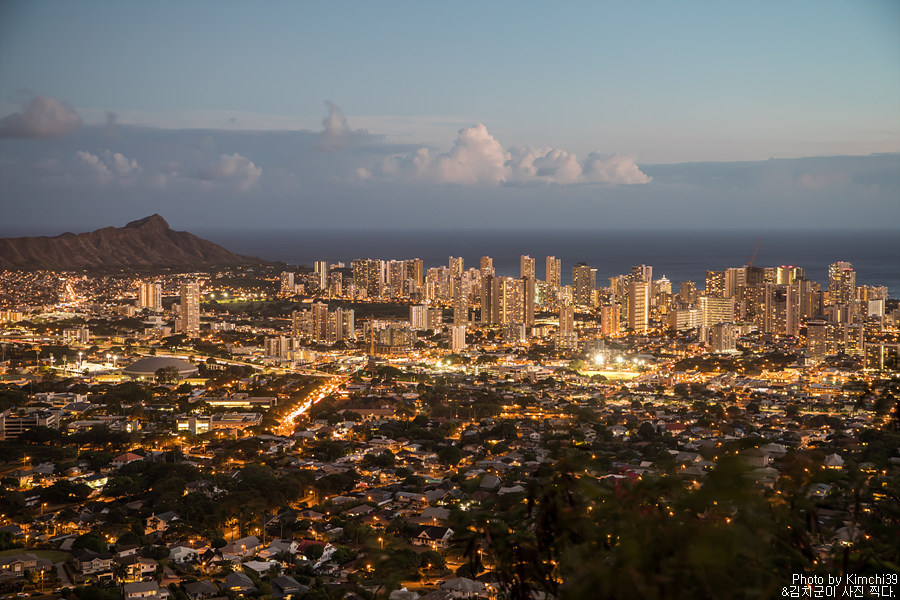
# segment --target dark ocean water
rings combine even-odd
[[[598,285],[607,286],[609,277],[630,272],[632,264],[652,265],[654,280],[664,275],[677,287],[680,281],[693,280],[702,289],[706,270],[747,265],[759,239],[759,247],[754,264],[761,267],[787,265],[804,267],[807,278],[826,283],[828,264],[838,261],[850,261],[857,272],[857,285],[887,286],[891,297],[900,297],[900,230],[768,232],[750,231],[645,231],[447,230],[415,231],[398,229],[391,231],[211,231],[195,230],[196,234],[222,245],[235,252],[298,265],[311,265],[316,260],[348,263],[356,258],[404,259],[422,258],[426,268],[447,265],[449,256],[463,256],[466,268],[478,267],[480,256],[492,256],[497,274],[518,276],[520,255],[527,254],[536,259],[537,278],[544,279],[546,255],[561,258],[563,283],[571,281],[571,268],[579,261],[597,268]]]

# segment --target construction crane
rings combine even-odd
[[[753,265],[762,238],[760,237],[758,240],[752,255],[748,263],[747,267],[748,271]]]

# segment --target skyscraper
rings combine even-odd
[[[527,327],[533,327],[535,323],[535,281],[534,277],[524,276],[522,280],[523,308],[523,318],[522,323]]]
[[[451,327],[451,351],[456,352],[465,348],[466,344],[466,327],[463,325],[455,325]]]
[[[405,260],[390,260],[387,266],[389,293],[391,297],[398,298],[404,297],[408,295],[407,277],[407,264]]]
[[[490,325],[494,324],[494,312],[493,308],[494,300],[494,278],[492,274],[486,274],[482,269],[481,286],[481,301],[480,312],[482,325]]]
[[[617,303],[601,305],[601,316],[600,320],[601,330],[601,336],[618,336],[620,333],[621,309],[621,305]]]
[[[280,276],[280,290],[281,294],[286,295],[293,295],[295,290],[295,282],[294,284],[295,274],[292,272],[282,272]]]
[[[828,270],[829,282],[828,291],[831,304],[849,304],[855,297],[855,284],[856,274],[849,262],[840,261],[830,265]]]
[[[561,285],[561,260],[556,258],[553,256],[548,256],[546,259],[546,283],[554,289],[558,289]]]
[[[711,298],[725,298],[726,276],[725,271],[707,270],[705,277],[705,296]]]
[[[645,333],[648,329],[649,307],[649,283],[641,281],[634,281],[629,284],[628,293],[628,326],[636,333]]]
[[[329,270],[327,261],[323,260],[314,261],[314,271],[317,277],[319,289],[323,291],[327,289],[328,281],[328,274]]]
[[[556,338],[556,348],[561,349],[577,349],[577,336],[574,326],[574,307],[570,306],[562,306],[559,311],[559,325]]]
[[[180,317],[181,331],[190,337],[199,337],[200,333],[200,287],[198,282],[194,281],[190,282],[182,282],[180,286]]]
[[[451,256],[449,259],[449,263],[450,277],[453,278],[462,277],[464,269],[464,259],[461,257],[455,257]]]
[[[480,269],[482,277],[486,275],[494,275],[494,271],[492,258],[487,256],[483,256],[480,260]]]
[[[428,329],[428,306],[423,304],[410,305],[410,328],[417,331]]]
[[[535,259],[530,257],[529,255],[522,255],[520,258],[520,277],[530,277],[533,279],[535,276]]]
[[[140,282],[138,289],[138,308],[143,309],[147,309],[155,312],[162,309],[162,287],[160,283],[154,282]]]
[[[576,305],[589,306],[593,304],[593,293],[596,287],[596,270],[587,265],[586,263],[580,262],[573,267],[573,298]]]
[[[468,320],[468,296],[465,291],[461,278],[456,278],[453,282],[453,297],[452,301],[453,307],[453,326],[463,326],[467,324]]]

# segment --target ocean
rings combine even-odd
[[[296,265],[312,265],[315,260],[350,263],[355,258],[403,259],[422,258],[426,268],[447,265],[449,256],[463,256],[466,268],[479,266],[480,256],[492,256],[497,274],[518,277],[521,254],[527,254],[536,259],[536,276],[543,280],[547,255],[561,259],[563,283],[571,282],[572,266],[581,261],[597,269],[598,286],[607,286],[609,277],[630,272],[632,265],[652,265],[654,280],[666,275],[677,291],[680,281],[694,281],[700,288],[704,287],[705,271],[746,265],[760,242],[754,264],[761,267],[787,265],[804,267],[807,278],[826,284],[828,264],[838,261],[849,261],[857,272],[857,285],[887,286],[891,297],[900,297],[900,230],[852,231],[714,231],[492,230],[367,230],[227,231],[198,229],[193,232],[235,252]]]

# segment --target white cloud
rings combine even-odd
[[[208,181],[226,180],[234,182],[239,190],[246,191],[258,180],[262,173],[262,169],[258,167],[249,159],[236,153],[231,155],[223,154],[218,161],[206,165],[199,174],[199,178]]]
[[[85,151],[76,151],[75,156],[81,171],[92,177],[101,185],[105,185],[114,179],[123,184],[130,183],[142,170],[136,159],[130,159],[119,153],[115,153],[108,150],[98,155]]]
[[[90,175],[94,178],[102,185],[106,185],[112,177],[109,167],[97,155],[84,151],[77,151],[75,156],[84,172]]]
[[[22,112],[10,114],[0,120],[0,138],[52,138],[67,135],[82,127],[83,123],[81,117],[67,104],[58,100],[42,96],[37,96],[25,104]]]
[[[325,101],[329,111],[328,115],[322,119],[322,123],[323,129],[320,133],[317,142],[317,147],[322,150],[326,150],[330,151],[340,149],[350,141],[362,139],[369,136],[368,132],[364,129],[352,130],[348,124],[347,120],[339,107],[330,101]]]
[[[409,154],[386,157],[370,170],[359,170],[360,178],[373,178],[396,181],[416,181],[438,184],[483,185],[542,182],[560,184],[586,183],[631,184],[647,183],[651,180],[637,165],[633,156],[592,153],[582,162],[575,155],[560,149],[519,147],[506,150],[488,131],[484,124],[479,124],[461,129],[451,150],[443,153],[433,151],[426,147],[421,147]]]

